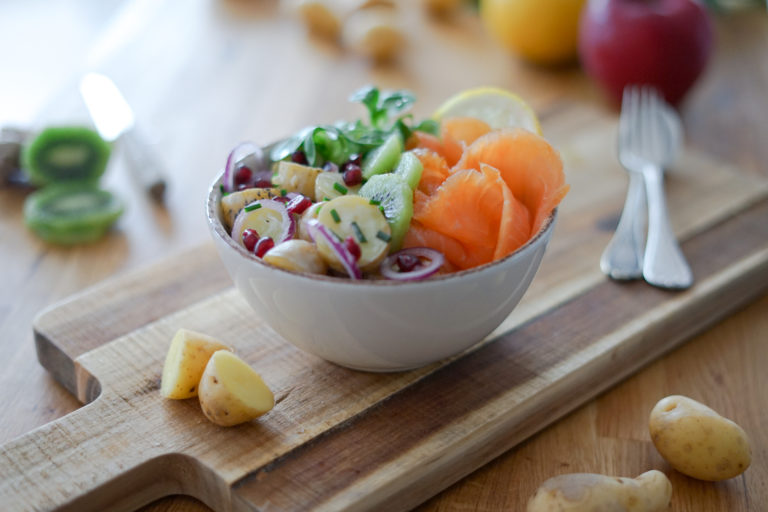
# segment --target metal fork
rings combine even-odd
[[[670,224],[666,204],[663,182],[663,167],[670,163],[679,150],[682,141],[681,124],[677,115],[661,98],[654,88],[647,87],[630,90],[631,99],[630,114],[632,122],[628,129],[629,134],[620,152],[622,164],[635,172],[641,173],[644,179],[648,208],[648,232],[646,246],[643,258],[643,277],[648,283],[662,288],[681,289],[690,287],[693,282],[692,272],[682,253]]]
[[[613,279],[622,280],[638,279],[642,277],[643,256],[645,241],[646,219],[646,196],[642,173],[634,170],[625,163],[626,148],[630,146],[635,130],[635,120],[638,114],[639,96],[636,87],[628,87],[624,89],[618,132],[618,150],[619,158],[629,175],[628,187],[625,202],[619,222],[612,238],[601,256],[600,265],[602,271]]]

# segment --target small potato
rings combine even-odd
[[[717,481],[732,478],[744,472],[751,463],[751,453],[749,440],[744,430],[734,422],[721,416],[710,408],[692,399],[674,394],[660,400],[650,413],[649,427],[651,438],[658,451],[671,466],[680,472],[694,478],[709,481]]]
[[[264,255],[263,260],[268,263],[287,270],[297,272],[304,272],[318,274],[325,274],[327,271],[327,266],[320,254],[315,244],[304,240],[296,239],[292,239],[279,244],[270,250]]]
[[[221,350],[214,353],[208,362],[199,384],[199,399],[203,412],[208,419],[219,426],[231,426],[246,422],[256,418],[271,410],[275,403],[273,393],[257,373],[246,363],[233,353]]]
[[[406,47],[406,39],[402,25],[401,15],[397,9],[386,7],[372,7],[354,12],[346,21],[342,30],[342,39],[344,46],[357,53],[374,61],[387,61],[392,60]]]
[[[601,511],[624,512],[658,512],[668,509],[673,488],[667,477],[659,471],[651,470],[633,479],[585,473],[559,475],[544,482],[529,501],[527,507],[527,512],[586,512]]]
[[[465,0],[422,0],[423,6],[427,9],[430,14],[437,16],[447,16],[459,10]]]
[[[166,356],[162,375],[160,392],[163,397],[173,399],[184,399],[198,396],[198,385],[205,368],[211,355],[218,350],[232,350],[227,346],[210,336],[185,329],[179,329],[173,338]]]
[[[382,4],[392,6],[393,0],[295,0],[293,4],[294,9],[311,33],[332,40],[338,39],[346,19],[356,10]]]

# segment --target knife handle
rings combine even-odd
[[[150,195],[154,199],[159,202],[163,202],[166,186],[165,173],[162,163],[152,145],[148,143],[141,133],[134,127],[123,133],[120,137],[120,143],[122,144],[131,174]]]

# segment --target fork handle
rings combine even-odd
[[[691,270],[682,253],[671,227],[667,210],[663,182],[663,172],[660,166],[650,165],[644,165],[642,173],[645,182],[649,213],[648,224],[648,238],[643,260],[643,277],[648,283],[662,288],[681,289],[690,287],[693,283],[693,278]]]
[[[630,280],[642,277],[643,247],[645,236],[646,194],[642,175],[638,172],[629,169],[629,183],[624,206],[617,228],[611,240],[601,256],[600,265],[602,271],[611,278],[619,280]]]

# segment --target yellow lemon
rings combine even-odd
[[[480,14],[486,28],[504,47],[530,61],[541,64],[558,64],[576,60],[578,53],[578,29],[580,12],[587,0],[480,0]]]
[[[539,121],[533,110],[525,101],[515,94],[504,89],[489,87],[479,87],[463,91],[453,96],[443,103],[432,116],[438,121],[444,118],[461,117],[472,117],[486,122],[492,129],[519,127],[524,128],[537,134],[541,134],[541,129]]]

